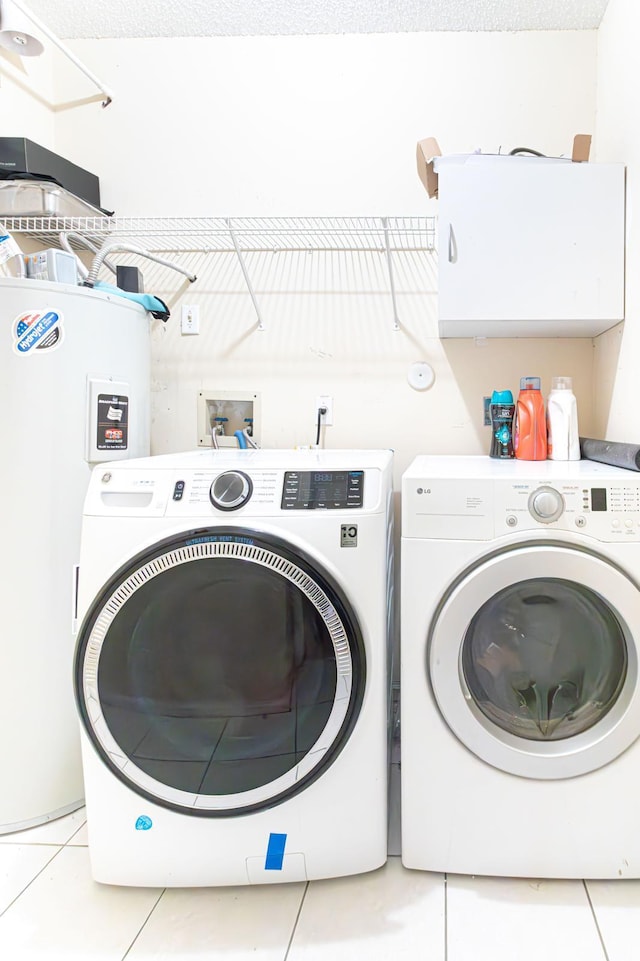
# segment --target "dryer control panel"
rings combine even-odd
[[[640,542],[640,474],[619,471],[616,480],[587,476],[559,479],[551,476],[471,479],[436,477],[403,478],[403,536],[437,539],[488,540],[505,534],[532,531],[564,531],[581,533],[605,542]]]
[[[640,540],[640,483],[634,479],[627,483],[578,480],[566,480],[553,483],[528,482],[497,484],[495,508],[496,532],[510,530],[526,530],[543,527],[584,532],[601,540],[614,542],[621,539]]]

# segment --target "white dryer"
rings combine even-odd
[[[90,854],[95,880],[122,885],[185,886],[298,881],[374,870],[386,861],[390,627],[392,602],[392,454],[388,451],[204,451],[105,464],[93,471],[83,517],[79,604],[84,617],[76,652],[76,692],[81,722]]]
[[[640,877],[640,693],[638,671],[640,632],[640,474],[587,461],[557,462],[496,461],[486,457],[418,457],[404,475],[402,488],[401,717],[402,859],[406,867],[438,871],[509,876],[595,878]]]

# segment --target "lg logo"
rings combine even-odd
[[[428,488],[426,489],[420,487],[418,488],[417,489],[417,494],[421,495],[424,494],[431,494],[431,489]]]

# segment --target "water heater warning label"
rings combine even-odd
[[[115,395],[99,394],[97,401],[97,438],[96,443],[97,449],[101,451],[124,450],[128,449],[128,415],[129,397],[121,395]]]

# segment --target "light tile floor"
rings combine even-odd
[[[91,881],[83,811],[18,834],[0,837],[0,960],[7,961],[183,961],[436,961],[637,961],[640,957],[640,881],[593,882],[462,877],[404,870],[399,859],[399,764],[393,763],[389,859],[386,867],[367,875],[319,882],[217,889],[137,889],[102,886]]]

